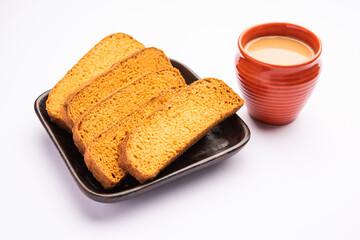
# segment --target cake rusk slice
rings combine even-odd
[[[61,108],[69,94],[73,92],[78,87],[90,79],[107,70],[115,63],[127,56],[146,47],[129,35],[122,33],[116,33],[108,36],[103,39],[98,43],[81,58],[65,75],[51,90],[51,91],[46,102],[46,109],[51,120],[61,127],[66,128],[65,123],[61,120],[60,113]]]
[[[119,166],[131,175],[135,177],[141,184],[156,177],[158,173],[194,144],[217,124],[240,109],[244,102],[233,90],[222,81],[214,78],[207,78],[196,81],[180,92],[154,112],[151,116],[144,120],[140,126],[129,133],[127,137],[119,144]]]
[[[84,158],[86,164],[88,168],[92,173],[96,180],[106,189],[110,189],[116,186],[123,178],[127,173],[119,167],[118,160],[118,148],[119,144],[133,128],[137,127],[138,125],[156,109],[167,101],[182,89],[185,87],[183,86],[178,86],[176,87],[171,87],[161,92],[149,101],[140,106],[135,110],[115,123],[92,140],[88,145],[85,151]]]
[[[186,85],[185,81],[178,70],[172,67],[171,68],[155,72],[150,72],[139,77],[125,86],[117,90],[89,108],[77,121],[73,129],[73,139],[80,152],[83,154],[88,143],[96,136],[106,129],[112,124],[121,118],[130,113],[142,104],[148,101],[160,92],[165,89],[172,86]]]
[[[156,48],[152,47],[143,49],[131,55],[116,63],[112,68],[100,75],[94,78],[76,90],[70,95],[68,97],[61,111],[61,117],[69,128],[72,128],[77,119],[91,106],[107,95],[138,77],[146,73],[151,72],[158,71],[162,69],[172,67],[170,61],[164,53],[164,52]]]

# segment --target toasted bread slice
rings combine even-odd
[[[94,78],[87,83],[80,87],[69,96],[68,97],[61,111],[61,116],[69,128],[72,128],[77,119],[91,106],[107,95],[138,77],[146,73],[156,71],[167,68],[172,67],[170,61],[165,54],[161,50],[154,48],[145,48],[129,56],[115,64],[113,67],[106,72]]]
[[[161,92],[149,101],[140,106],[131,113],[118,121],[92,140],[86,149],[84,156],[85,162],[88,168],[105,189],[110,189],[117,185],[126,174],[124,170],[119,167],[118,162],[118,148],[119,144],[133,128],[137,126],[157,108],[167,101],[182,89],[185,87],[183,86],[176,87],[171,87]]]
[[[229,87],[223,81],[212,78],[208,78],[194,82],[179,93],[163,105],[148,118],[144,120],[140,126],[129,133],[125,140],[120,143],[119,148],[119,166],[129,173],[142,183],[152,179],[163,169],[167,166],[196,142],[217,124],[229,116],[235,113],[244,103],[242,99]]]
[[[46,103],[46,109],[52,121],[64,128],[66,127],[60,116],[60,110],[69,94],[73,92],[78,87],[95,76],[107,70],[115,63],[127,56],[139,50],[144,48],[144,45],[134,39],[130,36],[122,33],[118,33],[107,36],[97,44],[76,63],[56,85],[52,89]]]
[[[116,121],[130,113],[142,104],[148,101],[160,92],[165,89],[172,86],[186,85],[185,81],[178,70],[174,68],[163,70],[142,75],[124,87],[119,89],[92,106],[78,119],[73,129],[73,138],[76,145],[81,153],[84,153],[86,147],[92,139],[106,129]]]

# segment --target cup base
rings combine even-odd
[[[279,121],[271,119],[272,120],[267,119],[263,119],[249,114],[249,115],[252,119],[253,120],[257,123],[267,127],[277,127],[286,125],[290,124],[296,120],[296,118],[291,119],[284,121]]]

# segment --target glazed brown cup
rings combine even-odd
[[[294,121],[310,96],[317,82],[321,68],[321,61],[320,57],[322,50],[322,45],[320,40],[315,34],[303,27],[288,23],[267,23],[251,27],[242,32],[238,40],[238,50],[235,61],[237,75],[241,91],[245,100],[249,115],[254,119],[263,123],[271,125],[283,125]],[[244,49],[246,44],[253,39],[265,36],[274,36],[274,35],[294,38],[306,43],[313,49],[315,54],[313,58],[303,63],[295,65],[276,65],[262,62],[249,56]]]

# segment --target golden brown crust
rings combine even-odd
[[[72,131],[73,137],[74,142],[76,146],[81,154],[84,154],[85,152],[86,147],[84,142],[82,140],[79,133],[79,126],[84,117],[90,112],[98,105],[105,101],[107,101],[107,99],[116,94],[120,91],[125,88],[133,82],[128,83],[130,84],[127,84],[124,86],[111,93],[107,96],[101,99],[100,101],[93,105],[84,112],[76,121],[73,125]],[[135,81],[137,80],[132,81],[134,82]]]
[[[241,107],[242,106],[238,106],[237,108],[227,114],[222,118],[215,122],[204,130],[201,134],[195,136],[195,138],[184,148],[176,155],[165,165],[155,173],[150,175],[146,175],[135,167],[134,166],[131,161],[127,156],[126,151],[127,143],[130,136],[130,134],[120,143],[119,148],[119,156],[118,160],[119,166],[135,178],[141,183],[144,183],[151,180],[156,177],[159,172],[165,168],[170,164],[179,156],[185,152],[198,141],[204,136],[214,127],[228,117],[236,113]],[[137,130],[138,129],[134,129],[132,132]]]
[[[194,85],[198,85],[203,81],[212,81],[212,83],[221,84],[218,86],[226,86],[225,90],[230,97],[231,95],[234,99],[234,105],[228,110],[221,112],[221,109],[216,109],[217,113],[217,118],[208,122],[205,128],[201,128],[201,132],[191,137],[189,142],[185,142],[186,145],[180,149],[171,149],[174,151],[169,159],[166,159],[164,165],[162,162],[161,167],[155,166],[150,157],[155,155],[163,157],[161,153],[157,152],[149,153],[149,149],[145,146],[139,146],[141,149],[146,148],[146,161],[141,159],[142,155],[137,155],[137,160],[132,159],[132,155],[129,154],[129,142],[135,138],[130,138],[138,133],[144,132],[144,126],[147,124],[151,124],[151,121],[157,117],[166,115],[168,114],[161,115],[162,113],[166,113],[169,109],[175,107],[176,103],[180,104],[181,102],[175,102],[181,99],[188,99],[187,95],[191,90],[191,85],[177,95],[180,98],[175,97],[156,111],[144,121],[142,125],[135,129],[133,129],[123,142],[119,146],[118,153],[119,151],[119,166],[137,179],[141,183],[148,181],[156,177],[156,175],[201,138],[215,126],[228,117],[236,113],[244,103],[242,99],[220,80],[216,79],[203,79],[191,84]],[[150,167],[151,171],[146,171],[139,166],[140,162]],[[160,132],[158,133],[151,133],[159,139],[163,139],[159,136]],[[149,141],[149,135],[147,135],[146,140]],[[225,100],[223,101],[229,101],[229,99]],[[164,119],[160,118],[162,122]],[[218,105],[220,108],[222,105]],[[148,141],[147,144],[151,144]]]
[[[68,106],[69,102],[75,94],[79,91],[87,84],[92,81],[92,79],[90,80],[84,84],[75,89],[66,99],[64,104],[61,108],[60,113],[60,119],[66,126],[66,128],[71,129],[74,127],[74,123],[71,118],[69,114],[68,113]]]
[[[72,129],[73,139],[74,142],[80,153],[83,154],[85,153],[85,148],[86,148],[80,138],[78,128],[76,127],[78,124],[78,122],[76,122],[74,128]],[[82,119],[80,118],[78,121],[79,121]],[[83,113],[86,114],[86,113],[87,112]]]
[[[185,81],[178,70],[174,68],[168,68],[160,71],[144,74],[137,78],[133,81],[113,92],[93,105],[83,114],[79,118],[74,125],[73,130],[73,137],[75,144],[81,153],[84,153],[85,149],[92,138],[107,128],[115,121],[132,111],[155,96],[163,90],[171,86],[185,85]],[[130,104],[124,105],[127,101]],[[138,99],[134,99],[135,95]]]
[[[69,128],[73,128],[77,119],[78,118],[74,118],[70,112],[70,105],[74,106],[74,99],[80,94],[84,91],[86,91],[86,88],[90,86],[100,80],[105,79],[109,74],[109,76],[121,68],[122,65],[127,63],[129,60],[134,59],[138,56],[146,52],[157,52],[162,55],[167,62],[167,65],[163,67],[171,67],[170,60],[166,56],[163,51],[158,49],[154,47],[149,48],[145,48],[138,51],[124,58],[120,61],[114,64],[111,68],[104,72],[94,77],[76,89],[67,97],[63,106],[61,110],[61,119]],[[128,82],[124,83],[125,86]]]
[[[84,156],[86,164],[91,172],[96,171],[93,175],[105,188],[110,188],[116,186],[126,174],[125,171],[118,166],[118,155],[116,150],[114,155],[114,149],[117,149],[118,146],[127,135],[129,131],[139,125],[143,120],[164,103],[175,95],[185,87],[185,82],[180,86],[171,87],[162,91],[156,96],[149,101],[140,106],[132,112],[118,121],[100,134],[91,141],[86,148]]]
[[[72,89],[67,86],[70,82],[70,85],[74,84],[72,77],[73,74],[77,75],[77,71],[81,71],[88,67],[85,63],[87,59],[91,59],[93,55],[99,54],[97,51],[102,51],[101,48],[107,44],[112,44],[116,42],[121,39],[128,39],[130,46],[135,49],[139,50],[145,46],[143,45],[128,35],[123,33],[114,33],[104,38],[99,42],[84,55],[65,75],[52,89],[46,102],[46,109],[52,121],[59,125],[61,127],[69,131],[71,128],[66,127],[67,125],[60,115],[61,107],[65,100],[67,95],[71,93],[76,87],[76,86]],[[79,85],[80,85],[88,79],[81,80],[83,79],[79,78],[77,80]],[[97,71],[100,72],[99,68]],[[64,90],[64,85],[66,87]],[[61,103],[59,102],[64,101]]]
[[[98,182],[106,189],[110,189],[116,186],[118,183],[117,181],[115,182],[111,179],[107,177],[97,164],[95,160],[94,160],[89,152],[89,148],[87,148],[84,154],[84,160],[89,170]]]
[[[50,118],[50,120],[56,124],[56,125],[70,133],[72,133],[71,129],[69,129],[65,122],[60,119],[61,118],[56,118],[48,112],[48,114]]]
[[[120,143],[118,153],[119,151],[119,156],[118,160],[119,166],[127,172],[132,176],[137,179],[140,183],[143,183],[149,180],[154,178],[156,176],[146,176],[135,167],[133,165],[129,158],[127,157],[126,150],[127,143],[130,136],[129,134],[124,140]],[[137,130],[132,130],[135,131]]]
[[[68,128],[72,129],[74,127],[75,123],[73,119],[71,118],[68,107],[73,98],[83,89],[88,85],[105,75],[109,72],[110,72],[118,66],[121,62],[125,62],[127,59],[131,58],[139,52],[134,53],[124,58],[120,61],[114,64],[111,68],[104,72],[94,77],[77,88],[67,97],[64,104],[61,108],[60,113],[61,120],[67,127]],[[140,52],[141,51],[143,50],[138,51]]]
[[[81,154],[84,154],[85,152],[86,147],[84,142],[82,140],[79,133],[79,126],[84,117],[90,112],[98,105],[105,101],[107,101],[107,99],[116,94],[122,89],[127,87],[127,86],[132,83],[129,83],[115,91],[111,93],[89,108],[79,117],[73,125],[72,131],[73,137],[74,142],[78,149]],[[69,115],[68,118],[70,119]]]

